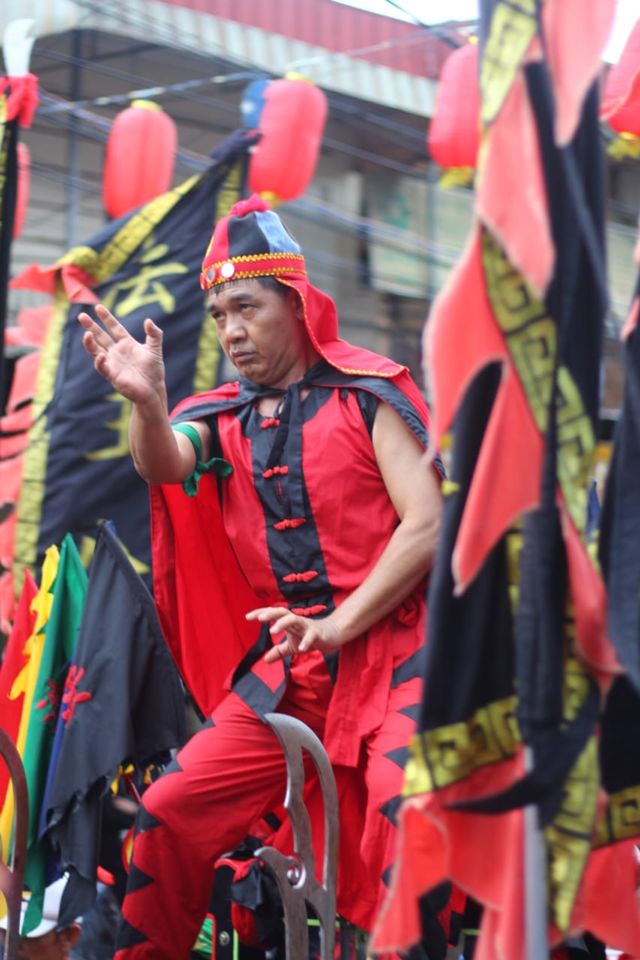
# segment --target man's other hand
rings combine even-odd
[[[246,614],[246,619],[270,624],[270,632],[274,637],[284,631],[284,638],[265,654],[265,661],[271,663],[290,655],[302,654],[315,649],[325,652],[329,652],[338,648],[345,642],[340,636],[338,629],[329,618],[314,620],[293,613],[285,607],[266,607],[253,610]]]

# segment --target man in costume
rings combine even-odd
[[[67,881],[66,875],[51,884],[45,890],[43,903],[42,918],[39,924],[26,935],[20,937],[18,943],[18,960],[64,960],[70,956],[70,952],[78,941],[81,931],[79,924],[74,922],[63,927],[59,925],[59,915],[61,900]],[[6,914],[0,921],[0,955],[4,957],[4,952],[7,924]],[[29,902],[29,895],[24,895],[21,907],[21,927]]]
[[[261,716],[276,709],[303,720],[321,737],[335,769],[341,801],[341,841],[337,897],[339,912],[354,924],[369,930],[389,877],[405,757],[421,692],[419,653],[424,639],[425,579],[432,561],[440,517],[439,462],[427,457],[427,409],[405,367],[339,339],[334,301],[308,282],[303,254],[276,214],[256,197],[240,202],[216,225],[200,276],[223,350],[239,374],[239,380],[182,402],[168,417],[160,328],[146,319],[144,344],[136,341],[103,306],[95,309],[101,324],[81,313],[84,343],[99,373],[133,404],[130,428],[131,450],[137,470],[151,485],[154,594],[167,640],[187,685],[209,719],[145,795],[138,822],[117,958],[186,958],[205,914],[215,858],[238,845],[256,821],[282,803],[286,774],[281,747]]]

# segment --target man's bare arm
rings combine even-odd
[[[130,447],[136,471],[150,484],[180,482],[192,472],[196,458],[192,443],[187,437],[171,429],[168,412],[164,362],[162,354],[162,331],[149,318],[144,321],[145,340],[141,343],[133,338],[122,324],[102,305],[96,305],[95,312],[102,326],[86,313],[81,313],[78,319],[84,329],[83,346],[94,362],[95,369],[123,396],[133,403],[129,426]],[[201,423],[194,423],[203,443],[203,457],[208,460],[210,441],[208,428]]]

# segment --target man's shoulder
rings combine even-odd
[[[188,420],[202,419],[224,411],[244,402],[241,383],[237,381],[232,381],[221,385],[214,389],[196,394],[184,399],[178,403],[171,413],[171,420],[178,422]]]

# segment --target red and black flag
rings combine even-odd
[[[4,380],[4,339],[6,322],[7,296],[10,273],[10,250],[13,236],[17,197],[18,171],[18,134],[20,126],[30,126],[38,101],[37,78],[28,73],[23,76],[13,77],[0,77],[0,414],[4,408],[6,390]]]
[[[430,581],[428,600],[428,642],[426,648],[425,693],[405,775],[405,801],[400,812],[400,842],[397,871],[392,884],[392,894],[383,911],[374,939],[374,949],[402,950],[423,938],[429,954],[428,934],[421,927],[420,897],[449,878],[471,896],[484,903],[501,903],[505,892],[505,864],[519,857],[512,840],[517,836],[516,813],[497,816],[487,831],[487,817],[457,810],[454,805],[513,784],[522,773],[514,671],[514,595],[521,536],[517,528],[509,531],[490,549],[479,572],[463,592],[457,591],[452,561],[471,486],[502,376],[499,364],[489,364],[474,377],[457,412],[452,430],[450,477],[442,483],[445,497],[440,539]]]
[[[150,316],[163,330],[170,407],[184,396],[216,385],[219,355],[215,327],[207,312],[198,280],[200,263],[214,224],[243,193],[248,147],[253,140],[243,131],[232,135],[217,148],[209,168],[125,217],[111,223],[87,244],[73,249],[49,270],[29,267],[13,284],[51,292],[55,306],[43,347],[28,448],[25,454],[16,532],[14,564],[35,568],[47,544],[58,542],[68,532],[74,536],[85,562],[91,555],[100,518],[112,518],[138,572],[146,574],[149,568],[148,496],[146,484],[135,474],[128,451],[129,402],[114,393],[109,384],[96,374],[83,349],[77,314],[99,301],[107,305],[135,337],[141,338],[143,321]]]
[[[183,687],[163,638],[150,592],[136,573],[108,522],[99,528],[76,650],[68,671],[61,701],[56,740],[41,811],[41,832],[56,852],[60,868],[71,875],[59,918],[62,925],[87,911],[95,897],[102,810],[105,797],[121,765],[131,764],[141,772],[152,763],[168,761],[168,750],[182,746],[185,740]]]
[[[597,731],[600,704],[620,667],[605,631],[605,585],[588,547],[587,517],[598,421],[600,349],[607,303],[603,244],[604,196],[596,81],[613,11],[611,2],[584,5],[560,0],[517,4],[486,0],[481,21],[480,82],[483,132],[476,188],[476,218],[466,252],[435,307],[426,332],[436,445],[453,424],[454,458],[449,494],[459,505],[446,507],[444,545],[437,557],[430,590],[424,708],[407,773],[403,836],[396,892],[382,918],[375,942],[378,949],[407,947],[407,933],[418,934],[415,896],[448,876],[484,904],[480,956],[522,957],[525,950],[523,806],[536,804],[547,857],[546,897],[550,943],[588,926],[598,935],[599,917],[585,909],[591,887],[587,869],[597,817],[599,790]],[[500,373],[492,398],[485,397],[481,440],[465,424],[473,398],[495,365]],[[478,591],[496,615],[490,626],[478,612]],[[501,552],[507,552],[502,573],[495,567]],[[478,645],[490,665],[475,658]]]

